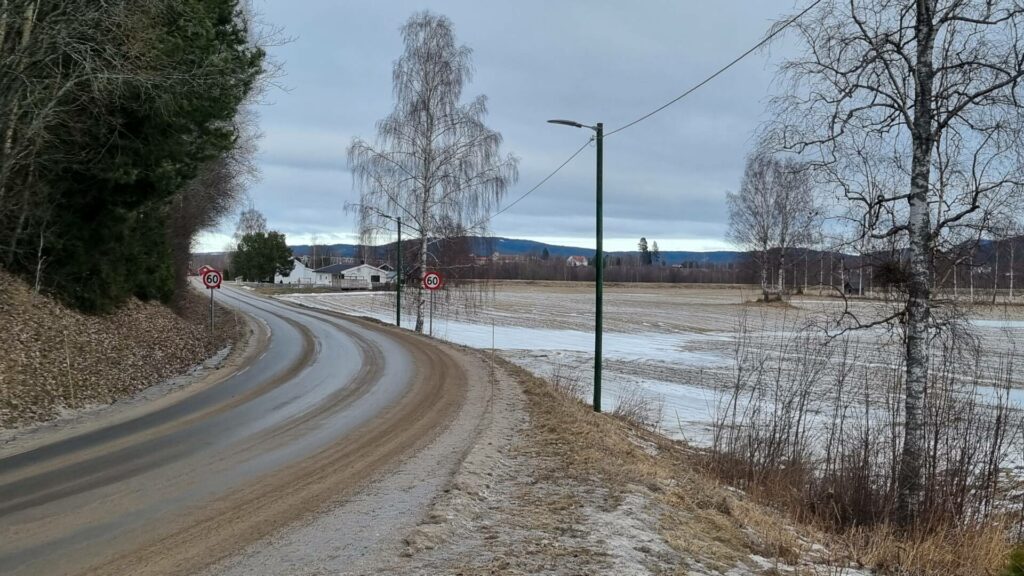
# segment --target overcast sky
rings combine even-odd
[[[373,139],[375,123],[392,109],[391,66],[402,50],[399,28],[413,13],[426,9],[451,18],[459,41],[472,49],[475,76],[464,92],[464,100],[483,93],[489,98],[488,126],[503,133],[506,150],[520,157],[520,178],[506,199],[512,202],[556,167],[587,139],[589,131],[546,124],[548,118],[569,118],[585,123],[603,122],[608,132],[665,103],[756,43],[774,20],[795,10],[793,0],[540,1],[490,2],[478,1],[256,0],[265,21],[281,28],[291,41],[271,51],[284,68],[283,90],[272,90],[258,110],[263,135],[258,160],[262,178],[249,193],[272,227],[285,233],[290,244],[307,243],[315,233],[325,243],[356,242],[354,220],[342,207],[357,198],[346,162],[346,149],[354,136]],[[648,120],[605,140],[605,247],[611,250],[634,249],[640,236],[658,241],[660,249],[709,250],[727,248],[725,192],[737,188],[753,133],[764,114],[776,66],[787,49],[782,45],[754,54],[704,88]],[[491,223],[494,235],[594,247],[594,154],[592,146],[541,188]],[[197,250],[222,250],[235,226],[227,220],[220,230],[201,236]]]

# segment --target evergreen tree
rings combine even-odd
[[[648,243],[645,237],[641,237],[641,238],[638,244],[638,249],[640,253],[640,263],[643,265],[651,265],[651,255],[648,247]]]
[[[172,199],[190,184],[204,165],[234,148],[239,137],[234,118],[262,71],[263,51],[251,45],[245,19],[237,0],[112,0],[108,2],[37,2],[34,19],[14,22],[17,27],[2,36],[0,71],[6,85],[0,101],[0,128],[20,154],[0,156],[0,189],[18,190],[33,202],[19,202],[14,210],[0,210],[0,264],[12,272],[33,275],[37,260],[47,262],[42,284],[72,304],[86,311],[106,311],[132,296],[169,300],[174,291],[170,220],[178,208]]]
[[[542,252],[541,257],[542,260],[545,261],[549,260],[550,256],[550,255],[549,251],[547,247],[545,247]]]
[[[658,245],[655,240],[651,245],[650,258],[651,263],[655,262],[659,262],[661,260],[661,256],[660,251]]]
[[[247,281],[273,282],[275,273],[286,277],[295,268],[291,250],[287,245],[284,234],[274,231],[249,233],[242,236],[232,260],[232,264],[235,275]]]

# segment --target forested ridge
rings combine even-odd
[[[109,312],[132,296],[169,302],[185,284],[190,245],[194,235],[232,209],[248,171],[247,154],[250,143],[243,105],[257,89],[264,68],[265,52],[252,37],[250,12],[240,0],[0,0],[0,266],[85,312]]]

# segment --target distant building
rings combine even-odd
[[[474,253],[470,253],[469,257],[475,265],[485,266],[494,263],[511,263],[528,262],[539,258],[534,255],[525,255],[505,254],[495,251],[489,256],[480,256]]]
[[[588,266],[589,262],[586,256],[569,256],[566,261],[566,265],[570,267],[575,267]]]
[[[302,260],[298,258],[293,258],[294,266],[293,270],[286,277],[276,273],[273,281],[277,284],[294,285],[319,285],[328,286],[332,283],[330,274],[321,273],[308,268]]]
[[[330,285],[337,287],[355,289],[362,288],[368,289],[376,285],[393,281],[397,274],[387,265],[379,267],[363,263],[354,266],[347,264],[336,264],[319,269],[315,272],[330,275]]]

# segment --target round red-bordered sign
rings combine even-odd
[[[211,268],[206,270],[202,277],[203,283],[205,287],[211,289],[220,288],[222,279],[221,272]]]
[[[424,288],[431,291],[440,289],[443,285],[443,280],[440,274],[436,272],[429,272],[424,275],[422,283]]]

